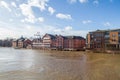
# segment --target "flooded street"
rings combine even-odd
[[[91,53],[79,52],[59,51],[48,51],[32,50],[22,49],[4,48],[0,48],[0,80],[120,80],[120,54],[114,54],[116,55],[110,54]]]

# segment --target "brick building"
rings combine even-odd
[[[57,35],[45,34],[42,39],[43,41],[43,45],[44,49],[48,48],[46,49],[51,49],[66,50],[82,50],[85,46],[85,39],[83,37],[77,36],[67,36]]]
[[[18,42],[17,45],[18,43],[17,47],[20,48],[24,48],[24,42],[25,38],[22,37],[18,39]]]
[[[43,42],[41,38],[35,38],[37,39],[33,39],[32,42],[32,48],[37,49],[42,49],[43,45],[43,43],[41,42]]]
[[[65,37],[61,35],[56,35],[56,48],[62,50],[64,47],[65,42],[64,41]]]
[[[56,36],[55,36],[51,34],[47,34],[47,32],[43,37],[42,39],[43,43],[43,48],[45,49],[56,48]]]
[[[79,36],[65,36],[64,41],[64,49],[67,50],[83,50],[85,46],[85,39],[83,37]]]
[[[32,48],[31,44],[32,46],[32,41],[30,39],[26,39],[22,37],[16,40],[13,40],[12,43],[12,47],[15,48],[28,48],[29,45],[29,48]]]
[[[18,41],[14,39],[12,42],[12,47],[15,48],[19,45],[17,44],[18,42]]]
[[[28,48],[31,49],[32,47],[32,41],[29,39],[25,39],[23,43],[24,47],[24,48]]]

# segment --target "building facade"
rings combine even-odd
[[[12,43],[12,47],[16,48],[18,44],[16,43],[18,43],[17,40],[13,40]]]
[[[42,47],[50,49],[63,50],[82,50],[85,46],[85,39],[83,37],[79,36],[67,36],[57,35],[45,34],[42,39],[43,40],[43,44],[44,46]]]
[[[30,39],[26,39],[22,37],[16,40],[13,40],[12,43],[12,47],[15,48],[32,48],[32,41]]]
[[[90,49],[94,49],[105,50],[120,50],[120,29],[115,29],[117,30],[99,30],[91,32],[88,33],[86,39],[86,47]]]
[[[42,49],[43,45],[42,40],[41,38],[35,38],[37,39],[33,39],[32,42],[32,48],[35,49]]]
[[[25,39],[23,44],[24,46],[24,48],[31,49],[32,47],[32,41],[29,39]]]
[[[79,36],[65,36],[64,41],[64,49],[67,50],[83,50],[85,46],[85,39],[83,37]]]
[[[43,41],[43,48],[45,49],[56,48],[56,36],[49,34],[45,34],[42,39]]]
[[[56,48],[62,50],[64,47],[64,41],[65,37],[61,35],[56,35]]]
[[[31,48],[31,47],[35,49],[48,49],[63,50],[83,50],[85,46],[85,39],[83,37],[79,36],[65,36],[59,35],[45,34],[42,38],[38,39],[40,38],[34,39],[31,41],[28,39],[26,39],[22,37],[12,42],[12,46],[15,48]]]
[[[17,42],[18,46],[16,47],[20,48],[24,48],[24,41],[25,39],[24,38],[20,38],[19,40],[18,38],[18,44]]]

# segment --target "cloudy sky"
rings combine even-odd
[[[41,35],[44,35],[46,33],[56,34],[69,35],[79,35],[85,37],[88,32],[91,31],[99,29],[116,29],[120,28],[120,0],[0,0],[0,39],[7,38],[11,37],[16,38],[20,37],[22,35],[25,37],[33,37],[35,33],[40,32]]]

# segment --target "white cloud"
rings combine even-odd
[[[35,22],[35,15],[34,17],[33,12],[30,5],[24,4],[22,4],[18,7],[20,7],[22,14],[26,17],[25,20],[25,21],[33,23]]]
[[[53,30],[55,33],[59,33],[58,34],[62,32],[62,30],[60,29],[55,29]]]
[[[48,12],[49,10],[50,14],[53,14],[55,11],[56,10],[51,7],[48,7]]]
[[[37,18],[34,16],[34,13],[32,9],[32,6],[38,7],[42,11],[46,9],[47,3],[49,0],[28,0],[28,2],[26,4],[23,3],[23,4],[22,4],[19,7],[23,15],[25,16],[25,19],[21,20],[22,22],[30,22],[30,23],[35,23],[37,21],[43,22],[44,21],[44,19]],[[54,11],[53,10],[51,10],[51,13],[54,13]],[[52,9],[53,9],[53,8]]]
[[[71,30],[65,31],[61,29],[56,29],[54,30],[55,34],[60,34],[64,36],[71,36],[72,35],[77,36],[81,36],[85,38],[87,33],[90,31],[86,30]]]
[[[44,22],[44,18],[43,17],[39,17],[38,20],[40,22]]]
[[[44,35],[46,33],[53,33],[54,30],[57,29],[56,27],[48,25],[43,24],[36,26],[25,24],[21,24],[17,25],[17,26],[13,24],[14,23],[9,24],[5,22],[0,21],[0,25],[1,23],[0,28],[0,37],[1,35],[0,39],[3,39],[8,37],[17,38],[18,38],[22,35],[25,37],[33,37],[36,32],[40,32],[41,35]]]
[[[72,27],[71,26],[67,26],[66,25],[65,30],[70,31],[68,30],[72,30]]]
[[[56,13],[56,17],[60,19],[68,19],[66,20],[72,19],[71,15],[67,14],[58,13],[57,15]]]
[[[30,23],[40,22],[40,23],[44,22],[44,18],[42,17],[38,17],[40,18],[36,18],[30,19],[26,18],[21,20],[20,21],[24,23],[25,22],[32,22]]]
[[[69,3],[76,3],[78,1],[76,0],[68,0]]]
[[[24,23],[26,21],[24,19],[20,20],[20,21]]]
[[[55,26],[53,30],[54,34],[60,34],[64,36],[71,36],[72,35],[77,36],[81,36],[85,38],[87,33],[90,31],[86,30],[72,30],[74,29],[70,26],[65,27],[64,29],[60,28],[55,28]],[[66,31],[65,29],[66,27]]]
[[[15,2],[11,2],[11,5],[16,8],[17,7]]]
[[[4,39],[10,37],[8,38],[12,37],[12,38],[16,37],[16,36],[13,31],[9,29],[10,30],[3,28],[0,27],[0,34],[1,38],[0,39]]]
[[[8,9],[9,12],[11,12],[11,10],[9,6],[9,4],[8,4],[4,1],[0,1],[0,6],[5,8]]]
[[[108,27],[112,25],[111,24],[110,22],[106,22],[105,24],[104,22],[104,26]]]
[[[72,31],[68,31],[67,34],[63,34],[66,35],[72,35],[77,36],[81,36],[85,38],[87,33],[89,32],[86,30],[70,30]]]
[[[99,3],[99,1],[98,0],[94,0],[93,3],[93,4],[98,5]]]
[[[84,24],[92,23],[92,21],[90,20],[85,20],[81,22]]]
[[[12,20],[14,19],[9,19],[10,22],[14,21]]]
[[[39,18],[30,19],[26,18],[21,20],[21,22],[24,22],[22,23],[27,22],[32,22],[30,23],[40,22],[40,23],[44,22],[44,18],[43,17],[39,17]]]
[[[20,17],[22,15],[19,13],[15,12],[15,16]]]
[[[79,0],[80,3],[87,3],[89,1],[87,0]]]
[[[1,35],[0,39],[10,38],[14,38],[18,36],[19,35],[21,35],[21,31],[18,30],[20,30],[18,26],[17,28],[12,25],[11,26],[12,22],[11,24],[7,24],[10,22],[5,23],[7,22],[4,22],[0,21],[0,25],[1,23],[0,28],[0,37]],[[4,26],[4,27],[3,28],[3,26]]]
[[[49,0],[28,0],[28,5],[37,7],[42,11],[46,9],[47,3]]]
[[[29,18],[25,18],[24,21],[26,22],[35,23],[36,22],[36,18],[32,17],[27,17]]]
[[[90,31],[82,30],[73,30],[72,27],[68,26],[67,26],[64,28],[60,28],[48,25],[44,25],[46,24],[37,26],[22,24],[20,24],[16,26],[15,24],[15,26],[12,24],[7,25],[9,24],[5,22],[0,22],[1,26],[0,24],[0,37],[1,35],[0,39],[7,38],[8,37],[17,38],[21,37],[22,34],[24,37],[33,37],[36,32],[40,32],[41,35],[44,35],[46,33],[55,34],[59,34],[67,36],[68,35],[73,35],[86,37],[86,34]],[[66,27],[66,31],[65,29]],[[40,27],[41,26],[43,27]]]

